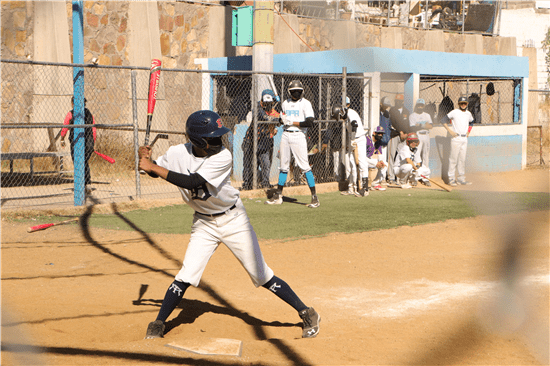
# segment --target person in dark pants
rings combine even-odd
[[[89,161],[94,151],[94,146],[96,138],[96,128],[84,128],[85,146],[85,157],[84,161],[85,171],[85,177],[86,193],[91,193],[91,176],[89,164]],[[64,127],[61,132],[61,146],[65,147],[65,138],[68,131],[69,131],[69,137],[71,156],[74,163],[74,147],[76,142],[74,139],[74,128],[69,129]],[[84,124],[95,124],[95,120],[89,109],[86,108],[86,99],[84,99]],[[74,96],[71,100],[73,109],[67,113],[63,125],[74,125]]]
[[[277,103],[275,93],[270,89],[265,89],[262,93],[261,100],[259,103],[257,121],[257,167],[259,167],[260,185],[263,188],[271,188],[269,179],[273,153],[274,144],[273,137],[277,134],[276,123],[272,123],[279,120],[279,113],[274,109]],[[243,184],[242,189],[249,190],[253,188],[253,156],[254,150],[253,133],[254,127],[251,123],[243,140],[242,148],[243,152]]]

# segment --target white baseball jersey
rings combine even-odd
[[[450,119],[450,123],[454,131],[454,132],[460,135],[466,135],[468,132],[470,122],[473,122],[473,116],[469,110],[463,111],[459,109],[455,109],[446,115]]]
[[[427,123],[432,124],[432,120],[430,115],[428,113],[424,112],[420,114],[419,114],[415,112],[409,115],[409,122],[411,127],[417,126],[424,125]],[[424,131],[428,132],[428,130],[427,129],[423,129],[418,131],[419,132]]]
[[[314,118],[314,114],[312,106],[310,102],[306,99],[302,98],[297,101],[295,101],[290,98],[282,102],[281,108],[283,112],[291,122],[302,122],[306,120],[306,118],[310,117]],[[294,126],[291,126],[284,129],[287,130],[292,130],[296,131],[301,130],[305,133],[307,132],[307,128],[302,128]]]
[[[188,175],[197,173],[203,177],[207,182],[200,187],[190,190],[178,187],[182,195],[185,202],[196,211],[205,214],[213,214],[226,211],[234,205],[239,197],[239,191],[231,185],[230,180],[232,165],[232,154],[224,147],[220,153],[207,157],[197,157],[193,155],[191,142],[170,147],[165,154],[156,160],[156,164],[169,170]]]
[[[421,157],[420,155],[421,149],[418,147],[414,153],[406,143],[403,143],[398,145],[398,154],[395,160],[394,168],[400,167],[408,163],[406,159],[408,158],[417,164],[421,163]]]
[[[348,109],[347,115],[350,122],[351,124],[351,121],[357,121],[358,125],[357,129],[355,133],[355,139],[365,135],[365,131],[364,128],[363,123],[359,115],[356,111],[352,109]]]

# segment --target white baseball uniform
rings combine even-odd
[[[469,128],[469,123],[473,121],[473,117],[470,111],[467,110],[463,111],[459,109],[455,109],[448,113],[447,116],[452,129],[457,135],[451,139],[451,149],[449,159],[448,178],[450,182],[455,181],[455,170],[458,174],[458,181],[465,182],[465,168],[466,154],[468,141],[467,137]]]
[[[355,158],[353,152],[353,146],[358,149],[359,173],[355,167],[351,167],[351,171],[349,172],[351,175],[350,179],[350,183],[355,182],[358,174],[360,174],[360,178],[368,178],[368,163],[366,153],[366,138],[363,123],[358,113],[352,109],[348,109],[347,114],[347,122],[349,125],[348,131],[351,131],[351,121],[357,121],[358,126],[354,137],[351,141],[352,146],[352,150],[349,154],[349,158],[348,158],[352,165],[355,165]],[[346,169],[346,174],[348,174],[348,169]]]
[[[424,165],[422,165],[414,172],[412,165],[407,162],[407,158],[411,159],[415,164],[421,164],[421,145],[413,152],[407,144],[408,143],[401,143],[398,147],[397,155],[395,160],[393,169],[395,176],[401,180],[401,184],[407,183],[408,179],[412,177],[417,181],[423,178],[419,175],[423,175],[429,179],[431,173],[430,169]]]
[[[422,161],[424,165],[429,166],[430,142],[429,129],[419,129],[417,133],[419,140],[422,145],[421,155]],[[428,123],[432,125],[432,120],[430,114],[424,112],[420,114],[415,112],[409,115],[409,122],[411,127],[424,125]]]
[[[284,131],[282,135],[280,146],[280,171],[287,172],[289,171],[291,156],[291,152],[294,157],[297,165],[304,173],[311,170],[308,159],[308,153],[306,136],[307,128],[294,126],[284,126]],[[311,103],[307,99],[303,98],[295,101],[290,98],[282,102],[281,106],[282,112],[290,122],[304,122],[309,117],[315,118]]]
[[[202,275],[209,260],[221,242],[227,246],[239,261],[249,275],[256,287],[263,285],[273,277],[273,272],[265,262],[259,246],[258,240],[239,195],[239,191],[232,186],[230,180],[232,165],[232,154],[224,147],[221,152],[207,157],[198,157],[192,154],[192,144],[188,143],[170,147],[166,154],[156,160],[156,164],[171,171],[188,175],[197,173],[207,181],[201,187],[190,190],[178,187],[185,202],[195,210],[191,235],[181,270],[176,276],[176,280],[189,283],[194,286],[198,286]]]

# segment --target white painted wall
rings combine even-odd
[[[536,13],[535,8],[528,8],[526,9],[502,9],[500,25],[500,36],[505,37],[516,37],[517,43],[517,56],[522,56],[522,47],[527,43],[533,43],[537,51],[537,68],[538,72],[537,83],[539,89],[549,89],[547,66],[545,60],[545,54],[542,48],[542,43],[550,25],[550,14]]]

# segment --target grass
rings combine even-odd
[[[346,233],[362,232],[395,228],[404,225],[420,225],[454,219],[473,217],[481,214],[492,215],[550,209],[548,193],[482,192],[469,191],[463,192],[454,191],[449,193],[438,190],[416,189],[411,190],[389,189],[385,192],[372,192],[368,198],[341,196],[338,191],[319,195],[321,206],[316,209],[310,209],[305,206],[310,200],[310,196],[296,196],[297,202],[286,202],[282,205],[270,206],[264,204],[265,199],[244,199],[243,201],[255,231],[260,239],[283,239],[322,236],[335,232]],[[126,212],[121,214],[140,229],[149,233],[189,234],[192,223],[192,211],[186,204],[181,204]],[[114,214],[93,214],[90,221],[92,227],[123,230],[135,230]],[[51,218],[47,221],[37,217],[37,222],[52,222]]]

